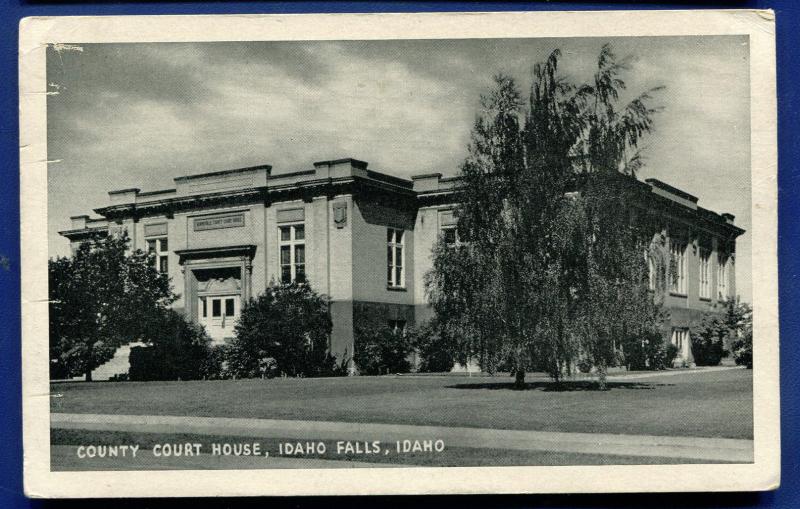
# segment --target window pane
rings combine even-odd
[[[393,268],[390,263],[390,265],[387,268],[387,283],[390,285],[392,285],[393,281],[392,277],[393,275]]]
[[[290,240],[290,227],[280,227],[280,240],[282,241],[286,241]]]
[[[393,264],[393,249],[391,246],[387,246],[387,264],[390,266],[394,265]]]
[[[387,229],[387,243],[392,243],[393,241],[394,235],[394,230],[392,229]]]
[[[295,269],[296,275],[296,282],[300,283],[301,282],[306,282],[305,265],[303,264],[298,264]]]
[[[167,252],[168,250],[168,240],[167,238],[163,238],[160,242],[160,251],[163,252]]]
[[[304,235],[304,225],[297,225],[294,227],[295,233],[295,240],[302,240],[305,238]]]
[[[297,264],[301,264],[305,263],[305,246],[302,244],[295,246],[295,263]]]
[[[283,265],[288,265],[291,263],[290,258],[290,246],[281,246],[280,251],[280,264]]]
[[[444,230],[444,240],[445,244],[450,245],[455,244],[456,240],[456,233],[455,229],[449,228]]]
[[[212,299],[212,317],[220,317],[221,315],[221,301],[218,299]]]
[[[156,249],[156,241],[154,240],[149,240],[147,241],[148,251],[150,253],[154,253]]]
[[[227,298],[225,301],[225,312],[226,316],[234,316],[235,312],[234,307],[234,299],[232,298]]]
[[[403,242],[404,232],[403,230],[396,230],[396,233],[395,242],[399,244]]]
[[[400,267],[396,267],[395,270],[395,285],[398,286],[402,285],[402,268]]]
[[[402,247],[396,247],[395,250],[395,255],[396,253],[395,260],[395,265],[398,266],[402,266]]]
[[[207,317],[207,300],[204,296],[202,299],[201,297],[202,317],[205,318]]]
[[[166,273],[168,270],[168,256],[161,256],[159,262],[159,271],[162,272]]]
[[[285,284],[287,284],[291,282],[291,267],[288,265],[286,265],[281,267],[281,282]]]

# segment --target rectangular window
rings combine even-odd
[[[205,318],[207,317],[207,301],[206,297],[201,297],[202,313],[202,317]]]
[[[212,299],[212,317],[220,317],[222,313],[221,312],[221,300],[219,299]]]
[[[686,244],[676,241],[670,241],[671,266],[670,292],[675,294],[686,295],[686,255]]]
[[[725,301],[728,297],[728,291],[727,260],[723,257],[721,255],[718,259],[717,274],[717,290],[718,300]]]
[[[293,282],[305,282],[306,278],[305,265],[306,261],[305,252],[305,235],[304,224],[279,226],[280,271],[282,283],[287,284]]]
[[[710,265],[711,253],[706,249],[700,249],[699,270],[699,297],[705,299],[711,299]]]
[[[404,262],[404,230],[389,228],[387,231],[387,286],[395,288],[401,288],[405,286]]]
[[[389,320],[388,325],[393,334],[401,336],[405,334],[406,322],[405,320]]]
[[[234,316],[235,314],[234,299],[232,298],[226,298],[225,301],[225,315],[228,316]]]
[[[458,237],[456,228],[452,226],[442,227],[442,238],[444,243],[448,246],[452,246],[456,245],[458,241]]]
[[[151,263],[154,268],[159,272],[165,273],[168,272],[168,241],[166,237],[163,238],[147,239],[147,249],[149,254],[153,255]]]

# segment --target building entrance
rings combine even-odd
[[[210,296],[204,296],[199,298],[198,308],[200,316],[198,320],[200,324],[204,326],[207,332],[212,339],[214,343],[222,343],[233,337],[235,323],[238,319],[240,312],[240,294],[232,295]]]
[[[197,322],[205,327],[207,333],[215,344],[225,343],[234,337],[234,327],[240,315],[241,301],[241,269],[237,267],[220,268],[195,270],[194,274],[197,279]]]

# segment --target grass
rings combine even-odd
[[[156,459],[146,454],[155,444],[198,443],[202,445],[201,451],[210,451],[212,443],[252,443],[253,440],[234,437],[181,434],[141,433],[55,429],[51,431],[51,443],[61,454],[52,455],[53,470],[60,471],[93,470],[117,470],[195,468],[211,469],[250,468],[295,468],[303,466],[303,460],[326,460],[331,467],[342,468],[341,461],[404,466],[501,466],[604,465],[702,463],[702,460],[572,453],[545,451],[529,451],[448,447],[441,452],[395,454],[391,449],[391,444],[387,444],[388,454],[367,455],[335,454],[335,440],[324,440],[327,453],[320,455],[282,456],[298,460],[292,463],[277,464],[259,457],[224,458],[225,461],[215,461],[207,457]],[[136,458],[79,460],[75,452],[78,445],[106,445],[135,444],[141,446]],[[273,438],[258,440],[263,451],[269,451],[271,457],[278,456],[278,442],[298,443],[293,439]],[[324,461],[314,463],[314,468],[326,466]]]
[[[541,376],[528,377],[527,390],[512,390],[510,377],[403,376],[219,381],[58,383],[51,385],[51,411],[74,413],[141,414],[341,421],[553,431],[738,438],[753,439],[752,402],[752,371],[728,370],[631,380],[613,380],[607,392],[596,391],[590,381],[567,382],[559,387]]]

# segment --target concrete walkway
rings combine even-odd
[[[157,433],[178,433],[258,438],[276,438],[298,440],[322,440],[379,441],[392,443],[399,440],[443,440],[446,447],[517,450],[684,459],[744,463],[753,461],[753,440],[713,438],[557,432],[390,424],[236,418],[134,415],[81,414],[52,413],[51,428]]]
[[[705,374],[715,372],[747,369],[743,366],[706,366],[702,367],[666,370],[660,371],[646,372],[628,375],[623,373],[619,374],[610,374],[606,379],[615,381],[643,379],[662,377],[682,376],[698,374]]]

